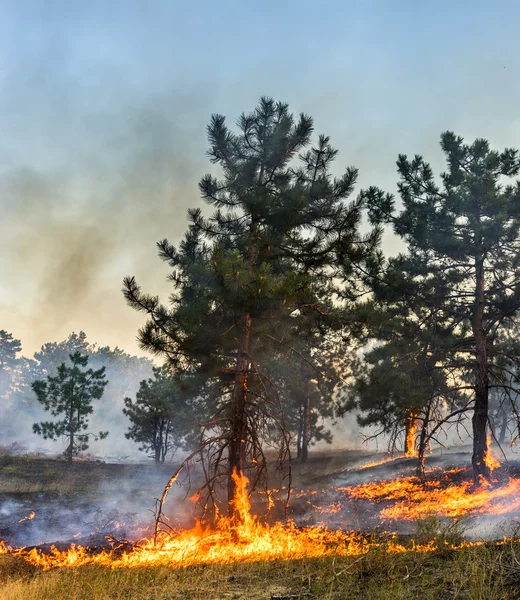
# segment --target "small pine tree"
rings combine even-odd
[[[36,423],[32,426],[34,433],[41,435],[46,439],[56,440],[62,436],[68,438],[68,444],[64,454],[69,463],[79,452],[87,449],[89,438],[104,439],[109,432],[100,432],[96,435],[92,433],[86,432],[88,425],[88,415],[93,412],[92,399],[100,399],[108,382],[105,378],[105,367],[95,371],[93,369],[83,370],[88,365],[88,356],[82,356],[79,351],[69,356],[72,366],[67,366],[64,362],[59,366],[55,376],[48,375],[46,380],[33,381],[32,388],[36,395],[37,399],[53,417],[63,417],[59,420]]]
[[[186,436],[188,432],[187,417],[187,406],[183,399],[177,382],[173,376],[170,367],[166,366],[153,368],[154,379],[142,380],[134,402],[130,397],[125,398],[125,407],[122,412],[130,419],[131,423],[129,430],[124,436],[140,444],[139,450],[149,452],[156,464],[164,463],[168,452],[175,447],[184,446]]]

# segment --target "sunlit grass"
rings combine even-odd
[[[443,550],[431,553],[389,554],[376,550],[361,557],[330,557],[319,559],[198,566],[174,569],[163,567],[116,569],[96,565],[40,571],[16,557],[7,556],[0,557],[0,574],[3,600],[95,600],[99,599],[158,600],[184,599],[201,600],[240,599],[257,600],[270,599],[273,594],[299,594],[303,600],[309,591],[316,598],[330,599],[415,600],[419,598],[427,600],[459,599],[486,600],[511,600],[519,598],[520,580],[520,565],[516,565],[511,545],[488,544],[451,551]],[[514,546],[515,551],[520,555],[520,547]]]

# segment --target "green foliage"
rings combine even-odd
[[[313,121],[308,115],[292,116],[287,105],[262,97],[254,111],[238,118],[238,134],[228,129],[223,116],[213,115],[208,128],[210,160],[220,168],[221,178],[206,174],[198,184],[203,198],[216,211],[207,218],[200,209],[189,210],[190,226],[181,244],[175,248],[166,239],[158,243],[159,254],[172,270],[170,278],[174,286],[169,305],[162,304],[158,297],[143,294],[133,277],[125,278],[123,292],[130,306],[148,315],[148,321],[138,334],[142,348],[166,359],[180,370],[190,370],[206,382],[212,379],[220,385],[220,400],[206,416],[219,424],[216,437],[224,447],[245,440],[239,454],[249,457],[249,466],[264,464],[262,443],[276,422],[280,429],[279,441],[282,446],[288,440],[282,421],[276,418],[278,396],[268,371],[268,363],[274,356],[295,352],[294,341],[303,329],[324,334],[338,319],[339,307],[333,300],[356,298],[362,277],[354,272],[354,264],[376,262],[380,233],[378,227],[363,236],[359,231],[366,201],[363,195],[348,203],[357,179],[357,169],[350,167],[339,177],[332,177],[331,167],[337,155],[327,136],[319,136],[316,144],[312,146]],[[224,450],[212,455],[225,457]],[[341,287],[336,284],[344,278],[346,283]]]
[[[120,431],[123,438],[122,425],[125,420],[122,414],[125,397],[135,395],[138,389],[140,381],[151,376],[153,363],[149,359],[130,355],[117,347],[100,346],[89,342],[86,334],[81,330],[78,334],[73,332],[63,340],[44,344],[39,351],[34,354],[35,361],[34,374],[28,372],[24,378],[28,379],[32,375],[30,381],[45,378],[49,375],[55,376],[60,364],[69,361],[69,355],[78,352],[88,357],[90,367],[95,370],[105,367],[105,373],[108,381],[102,398],[92,418],[93,426],[108,429],[112,432]],[[34,421],[41,418],[37,405],[31,411]],[[117,450],[119,442],[114,438],[111,444],[112,449]],[[128,451],[123,441],[124,452]]]
[[[129,430],[124,436],[140,444],[140,450],[147,452],[158,463],[163,463],[169,451],[177,447],[186,447],[193,443],[192,436],[196,424],[194,412],[183,394],[178,380],[174,375],[167,364],[162,367],[154,367],[153,371],[154,379],[142,380],[134,402],[130,397],[125,398],[125,407],[122,412],[129,418],[131,424]]]
[[[392,449],[400,434],[406,431],[411,414],[428,429],[443,417],[438,408],[443,407],[444,416],[457,408],[463,397],[460,390],[448,383],[448,371],[444,368],[450,350],[458,339],[442,323],[421,323],[417,318],[417,313],[403,307],[393,311],[381,307],[377,317],[386,316],[378,323],[373,323],[373,334],[378,342],[365,350],[363,358],[354,368],[355,380],[351,387],[347,402],[341,407],[341,411],[356,408],[361,411],[357,419],[361,426],[378,425],[382,432],[391,434],[390,443]]]
[[[473,388],[474,407],[473,418],[474,456],[474,473],[488,476],[484,462],[488,416],[489,386],[503,385],[502,371],[494,367],[508,355],[501,333],[517,314],[520,307],[520,182],[507,180],[519,174],[520,162],[517,150],[507,149],[502,152],[491,150],[488,141],[478,139],[470,145],[449,131],[440,137],[448,168],[437,181],[429,164],[420,155],[411,159],[400,154],[397,164],[400,179],[398,187],[403,207],[396,215],[392,196],[372,187],[366,191],[372,221],[377,224],[392,223],[395,233],[407,243],[407,252],[389,260],[383,276],[373,286],[377,303],[399,311],[421,330],[432,332],[441,327],[454,339],[452,345],[438,345],[445,355],[437,358],[451,369],[455,388],[463,381]]]
[[[441,187],[436,183],[431,167],[418,155],[411,160],[401,154],[397,163],[400,180],[398,187],[404,209],[396,215],[388,211],[394,206],[381,191],[371,187],[367,192],[372,220],[392,223],[395,231],[408,245],[408,252],[389,261],[385,281],[375,288],[381,299],[391,302],[407,297],[414,299],[414,304],[435,312],[435,319],[440,322],[453,322],[466,329],[472,320],[475,298],[475,259],[484,260],[486,290],[484,311],[487,331],[492,331],[505,317],[514,315],[520,304],[518,237],[520,226],[520,182],[504,185],[505,179],[518,174],[520,166],[517,150],[506,149],[501,153],[490,150],[488,142],[480,139],[469,145],[449,131],[441,136],[441,145],[448,164],[448,171],[441,175]]]
[[[3,416],[0,434],[10,436],[15,430],[18,434],[17,418],[21,412],[27,412],[29,407],[27,399],[30,383],[34,377],[34,362],[19,355],[22,349],[20,340],[13,338],[12,334],[0,329],[0,404]]]
[[[107,383],[105,376],[105,368],[83,370],[88,365],[88,357],[76,352],[69,356],[71,363],[71,367],[63,363],[58,367],[56,376],[48,375],[46,380],[37,380],[33,382],[32,387],[38,400],[57,420],[37,423],[33,424],[33,431],[45,439],[56,440],[61,437],[66,437],[69,442],[64,454],[70,462],[79,452],[87,449],[89,438],[102,439],[107,436],[109,432],[99,432],[97,436],[86,431],[88,427],[88,417],[93,411],[92,400],[101,398]]]
[[[21,344],[20,340],[14,339],[12,334],[4,330],[0,330],[0,375],[3,375],[4,372],[15,367],[18,363],[19,358],[17,356],[20,351],[21,353]]]
[[[178,250],[164,240],[158,244],[161,258],[173,269],[171,279],[175,287],[171,300],[171,308],[161,305],[158,298],[142,295],[133,277],[125,280],[125,296],[132,307],[150,314],[150,319],[138,336],[143,348],[167,357],[175,363],[203,364],[215,372],[215,367],[228,367],[240,337],[240,324],[244,313],[250,314],[255,323],[255,336],[262,345],[272,343],[273,332],[279,341],[304,319],[325,322],[326,318],[317,308],[328,309],[335,265],[348,254],[361,257],[370,244],[376,245],[377,231],[365,239],[357,232],[365,202],[359,198],[348,206],[343,201],[351,194],[358,172],[350,167],[340,179],[331,177],[329,170],[337,152],[330,145],[328,137],[320,136],[318,146],[307,150],[312,132],[312,119],[303,114],[296,123],[285,105],[263,98],[254,112],[239,119],[240,135],[232,134],[225,125],[223,116],[214,116],[208,128],[211,160],[221,166],[224,177],[222,182],[207,174],[200,182],[202,197],[218,211],[206,220],[199,209],[190,211],[191,226]],[[299,155],[302,165],[293,165]]]

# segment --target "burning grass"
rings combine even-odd
[[[298,527],[292,522],[268,524],[262,523],[252,514],[247,489],[247,477],[234,473],[237,495],[234,501],[236,511],[240,517],[236,521],[222,516],[215,527],[203,526],[199,523],[191,529],[180,529],[162,533],[157,543],[144,539],[128,548],[128,544],[92,551],[89,547],[72,545],[63,551],[54,547],[47,553],[36,547],[29,550],[4,547],[2,551],[23,558],[26,562],[43,569],[94,564],[117,568],[152,566],[168,566],[175,568],[204,564],[229,564],[243,562],[307,559],[330,556],[343,557],[360,557],[375,549],[381,549],[390,554],[415,552],[428,553],[439,549],[439,545],[434,538],[421,543],[411,540],[404,544],[395,534],[377,538],[372,535],[345,531],[345,527],[334,530],[323,527]],[[470,514],[513,515],[520,509],[520,479],[512,479],[500,486],[471,490],[471,483],[466,479],[454,484],[453,477],[461,477],[463,469],[453,469],[440,477],[422,481],[415,477],[404,477],[393,480],[374,482],[332,490],[343,498],[319,509],[322,513],[341,518],[345,502],[367,501],[373,506],[383,504],[379,512],[378,520],[422,520],[433,515],[440,517],[453,518]],[[455,550],[467,543],[450,544]]]
[[[472,482],[467,480],[455,484],[453,477],[465,471],[461,468],[442,473],[442,477],[422,480],[417,477],[405,477],[393,480],[373,482],[346,488],[339,488],[349,499],[364,499],[376,504],[385,503],[378,514],[383,521],[414,521],[435,515],[447,518],[456,518],[461,516],[482,514],[491,515],[515,515],[520,509],[520,479],[508,478],[503,483],[483,484],[475,489]]]
[[[236,522],[224,517],[213,527],[197,525],[191,529],[176,529],[162,535],[156,545],[145,539],[131,544],[112,541],[112,546],[68,545],[59,549],[3,547],[0,557],[0,572],[7,582],[5,598],[171,598],[268,598],[278,590],[295,592],[310,591],[318,598],[519,598],[509,589],[520,584],[520,548],[516,541],[485,544],[465,541],[449,520],[464,516],[490,515],[515,518],[520,510],[520,479],[509,476],[504,468],[496,470],[496,483],[473,489],[470,472],[462,468],[432,471],[423,481],[417,477],[405,476],[354,485],[304,491],[294,495],[305,499],[320,517],[329,517],[335,527],[297,526],[291,521],[266,524],[252,515],[247,489],[247,478],[235,475],[238,492],[235,503],[241,518]],[[350,533],[352,511],[361,505],[368,516],[364,527]],[[421,522],[414,536],[398,535],[392,524]],[[374,523],[385,523],[389,533],[377,535],[369,532]],[[34,521],[33,512],[27,512],[20,521],[24,527]],[[446,556],[457,567],[451,571],[446,564]],[[68,586],[67,596],[60,592],[60,586]],[[475,564],[487,570],[475,572]],[[261,585],[262,578],[270,583]]]
[[[401,600],[446,600],[469,598],[475,600],[517,600],[520,581],[520,568],[515,561],[520,549],[517,545],[486,545],[465,546],[456,551],[444,548],[430,552],[387,553],[383,548],[374,548],[359,557],[333,555],[326,557],[279,561],[201,565],[178,568],[159,566],[115,569],[104,565],[94,564],[45,571],[8,556],[0,557],[0,574],[3,600],[157,600],[269,600],[273,597],[314,598],[333,600],[387,600],[397,598]]]

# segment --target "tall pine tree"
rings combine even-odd
[[[465,363],[471,367],[474,392],[472,465],[476,482],[482,477],[489,479],[490,471],[486,464],[489,393],[490,385],[499,385],[498,381],[490,381],[490,367],[494,356],[500,353],[499,332],[520,308],[520,182],[509,180],[519,173],[520,163],[517,150],[509,149],[499,152],[492,150],[486,140],[478,139],[470,145],[449,131],[441,135],[441,145],[448,167],[437,182],[429,164],[420,156],[410,159],[400,154],[397,164],[400,177],[398,187],[403,206],[400,214],[395,214],[393,196],[371,187],[366,194],[370,201],[373,221],[392,223],[395,231],[408,245],[408,252],[389,261],[385,284],[375,287],[389,300],[405,297],[409,303],[422,305],[430,310],[430,319],[448,323],[462,338],[454,350],[457,354],[469,357]]]
[[[208,127],[209,157],[221,169],[221,180],[207,174],[199,185],[203,199],[217,211],[206,219],[198,209],[189,210],[190,226],[183,242],[176,248],[165,240],[158,243],[160,255],[172,268],[171,278],[174,288],[169,307],[161,304],[159,299],[142,293],[133,276],[124,280],[124,293],[129,305],[148,314],[148,322],[138,334],[142,347],[166,358],[181,369],[188,367],[220,381],[222,400],[211,424],[219,430],[219,447],[212,455],[220,465],[226,456],[226,465],[219,471],[214,467],[208,491],[224,478],[227,482],[227,498],[231,513],[236,484],[231,474],[253,470],[253,485],[267,472],[263,450],[262,423],[276,421],[280,428],[282,445],[289,443],[284,424],[275,418],[276,394],[267,375],[262,372],[262,360],[281,350],[291,351],[293,333],[302,322],[313,321],[326,325],[336,278],[347,261],[362,261],[378,244],[380,235],[377,229],[363,237],[358,231],[366,200],[361,196],[347,204],[357,178],[357,169],[349,168],[337,179],[329,172],[337,153],[331,146],[328,137],[320,136],[317,145],[311,147],[312,119],[302,113],[296,120],[285,105],[263,97],[253,112],[239,117],[237,135],[227,127],[223,116],[214,115]]]

